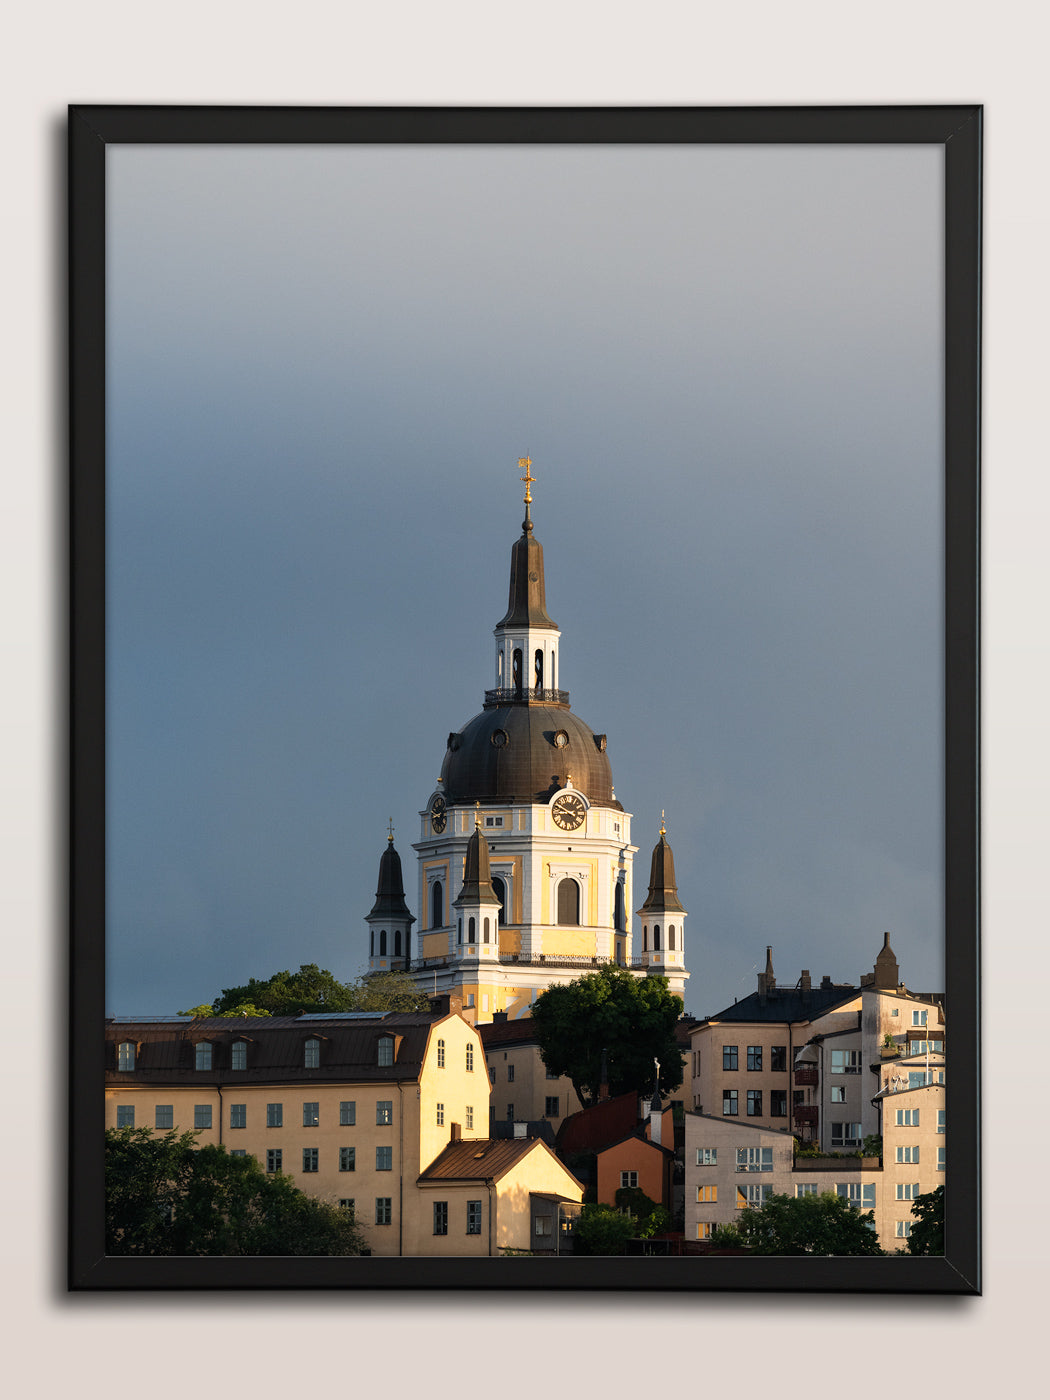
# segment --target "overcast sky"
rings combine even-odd
[[[256,976],[314,961],[347,979],[363,970],[378,864],[392,816],[413,913],[418,813],[436,783],[448,734],[481,708],[522,510],[517,457],[533,456],[535,533],[545,547],[548,609],[562,630],[559,676],[578,715],[607,738],[617,796],[634,816],[637,907],[664,809],[687,918],[688,1011],[709,1015],[751,990],[771,943],[778,980],[794,984],[802,967],[849,982],[870,969],[888,929],[906,982],[918,991],[942,988],[942,150],[938,147],[108,147],[108,1011],[168,1014]]]

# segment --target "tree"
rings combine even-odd
[[[356,984],[348,984],[355,987],[356,1003],[353,1009],[363,1011],[409,1012],[430,1010],[430,996],[402,972],[391,970],[366,973]]]
[[[760,1207],[751,1207],[741,1212],[737,1225],[743,1245],[756,1254],[773,1255],[879,1255],[883,1253],[873,1227],[874,1212],[863,1214],[850,1205],[847,1199],[831,1192],[818,1195],[807,1195],[795,1198],[774,1194]]]
[[[281,971],[264,980],[251,978],[247,984],[223,989],[218,998],[181,1014],[218,1016],[321,1014],[325,1012],[371,1011],[429,1011],[430,1003],[427,993],[419,989],[406,974],[396,971],[369,972],[356,981],[342,983],[329,971],[309,963],[301,966],[297,972]]]
[[[605,1205],[584,1205],[573,1227],[572,1236],[573,1253],[579,1255],[621,1255],[625,1253],[627,1241],[636,1236],[636,1223],[633,1218]]]
[[[913,1255],[944,1255],[944,1207],[945,1187],[940,1185],[934,1191],[920,1195],[912,1202],[912,1213],[918,1220],[913,1224],[907,1243],[909,1253]]]
[[[661,1205],[650,1198],[639,1187],[620,1187],[615,1194],[615,1204],[618,1211],[626,1211],[635,1219],[634,1238],[648,1238],[668,1230],[671,1222],[669,1212]]]
[[[634,978],[627,970],[607,963],[596,973],[588,974],[565,985],[549,987],[537,1000],[531,1010],[542,1058],[551,1073],[569,1076],[584,1106],[597,1102],[601,1077],[603,1049],[606,1055],[610,1095],[645,1091],[653,1087],[654,1059],[660,1060],[660,1091],[670,1093],[683,1083],[683,1061],[675,1037],[675,1026],[682,1012],[682,999],[670,993],[665,977]]]
[[[191,1016],[201,1018],[218,1016],[224,1018],[231,1018],[247,1016],[260,1017],[267,1017],[271,1014],[268,1010],[260,1008],[249,1002],[241,1002],[236,1005],[217,1013],[212,1004],[205,1003],[187,1010],[180,1010],[177,1014],[181,1016]]]
[[[286,1176],[265,1174],[254,1156],[233,1157],[218,1145],[196,1146],[196,1134],[170,1132],[158,1138],[147,1128],[106,1131],[106,1253],[116,1255],[294,1255],[325,1256],[361,1254],[365,1242],[350,1213],[305,1194]]]

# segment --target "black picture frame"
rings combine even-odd
[[[978,773],[981,208],[982,110],[978,105],[690,108],[353,108],[84,105],[69,108],[70,592],[70,1133],[68,1286],[72,1290],[360,1288],[611,1289],[976,1293],[981,1291],[980,1186],[979,817]],[[946,1096],[952,1127],[943,1258],[708,1258],[629,1259],[287,1258],[116,1258],[104,1252],[102,1074],[105,953],[105,272],[106,148],[116,143],[401,143],[925,143],[943,146],[945,163],[944,414],[945,570],[945,993],[956,1026]]]

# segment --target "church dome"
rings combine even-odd
[[[546,705],[533,702],[489,705],[456,733],[450,734],[441,774],[445,799],[451,805],[517,801],[530,803],[547,801],[571,779],[573,788],[582,792],[592,805],[623,810],[614,796],[611,769],[605,750],[605,735],[597,735],[563,703]]]

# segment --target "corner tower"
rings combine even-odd
[[[684,999],[684,985],[689,973],[685,972],[684,925],[687,913],[680,901],[677,890],[673,852],[666,838],[666,830],[662,813],[659,838],[652,854],[649,890],[646,898],[637,914],[642,926],[642,959],[648,975],[662,975],[667,977],[670,990]]]
[[[366,919],[369,929],[369,971],[390,970],[407,970],[411,965],[410,931],[415,919],[409,910],[405,899],[401,861],[393,843],[393,825],[391,821],[388,836],[388,843],[380,859],[376,900]]]

